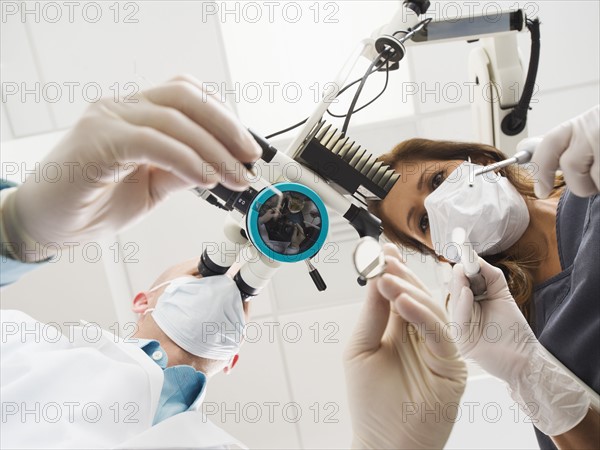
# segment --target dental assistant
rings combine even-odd
[[[600,416],[590,408],[590,398],[600,393],[600,304],[597,299],[600,287],[600,226],[599,181],[600,139],[599,110],[597,106],[550,131],[535,150],[533,162],[538,170],[533,181],[527,171],[518,167],[506,167],[495,177],[473,176],[478,168],[505,158],[496,148],[479,144],[416,139],[402,143],[382,159],[401,173],[401,180],[383,202],[371,205],[372,210],[383,219],[385,232],[392,240],[409,248],[454,262],[459,262],[451,253],[453,228],[462,227],[481,259],[481,271],[487,282],[487,297],[482,301],[474,301],[462,264],[454,264],[448,305],[454,322],[462,326],[459,347],[463,356],[474,360],[491,374],[507,382],[513,398],[533,421],[540,448],[597,448],[600,437]],[[492,342],[482,334],[489,326],[498,331],[500,338]],[[556,176],[555,171],[560,168],[563,176]]]

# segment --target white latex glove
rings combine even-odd
[[[135,98],[136,102],[115,101],[111,98],[105,98],[90,106],[84,115],[41,164],[39,174],[28,178],[20,187],[3,199],[2,218],[9,241],[14,243],[41,244],[83,241],[116,231],[140,218],[174,191],[195,186],[211,187],[219,183],[238,191],[247,188],[250,177],[240,162],[252,162],[260,157],[261,149],[248,132],[222,103],[202,91],[200,82],[192,77],[182,76],[140,93]],[[51,166],[60,167],[62,174],[57,180],[49,180],[42,171]]]
[[[344,361],[348,398],[353,427],[353,448],[429,449],[442,448],[447,440],[455,420],[460,399],[464,390],[467,374],[466,365],[460,357],[456,344],[445,339],[441,333],[448,319],[442,307],[436,303],[424,285],[401,261],[401,256],[395,245],[387,244],[384,248],[387,263],[386,274],[368,283],[368,295],[350,341],[344,353]],[[419,334],[416,330],[428,330],[428,335]]]
[[[598,105],[582,114],[558,126],[546,134],[534,152],[531,162],[538,166],[538,181],[534,187],[537,197],[546,198],[553,188],[556,169],[561,169],[566,183],[570,190],[576,195],[583,197],[594,195],[600,191],[600,110]]]
[[[461,329],[461,337],[458,344],[463,356],[474,360],[489,373],[507,382],[513,398],[530,417],[537,428],[547,435],[555,436],[570,430],[584,418],[588,411],[590,401],[585,392],[566,370],[554,363],[554,359],[538,341],[518,307],[509,291],[502,271],[480,258],[481,272],[487,283],[486,299],[475,302],[461,263],[454,266],[449,307],[452,313],[454,323]]]

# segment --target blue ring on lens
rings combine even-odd
[[[258,222],[260,209],[266,201],[275,194],[267,188],[263,189],[253,200],[248,211],[246,218],[246,228],[251,241],[261,253],[276,261],[291,263],[302,261],[310,258],[320,251],[328,235],[329,223],[327,210],[324,203],[315,191],[302,184],[291,182],[280,182],[272,185],[282,192],[296,192],[304,195],[316,205],[321,218],[321,230],[318,239],[308,248],[300,253],[292,255],[286,255],[275,251],[267,246],[260,235]]]

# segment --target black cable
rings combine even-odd
[[[362,80],[362,76],[361,78],[358,78],[350,83],[344,87],[336,94],[336,98],[339,96],[351,87],[353,86]],[[382,61],[382,64],[376,68],[375,68],[371,71],[369,75],[371,74],[382,70],[381,68],[384,63],[388,63],[390,58],[386,58],[386,60]],[[331,113],[328,108],[327,113],[334,117],[345,117],[346,115],[347,114],[341,115],[336,115]],[[388,64],[385,69],[387,75],[390,70],[390,68]]]
[[[382,65],[386,63],[386,80],[385,85],[382,91],[373,99],[369,102],[353,112],[357,112],[373,103],[375,101],[381,96],[387,87],[388,83],[389,71],[389,57],[387,57],[378,67],[371,70],[367,76],[371,74],[380,70]],[[292,130],[304,124],[308,119],[308,117],[303,120],[287,128],[280,130],[269,135],[265,136],[265,139],[270,139],[276,136],[283,134]],[[365,76],[357,79],[345,86],[336,94],[336,98],[343,93],[348,89],[357,83],[361,81]],[[347,113],[343,115],[338,115],[331,113],[328,108],[327,113],[333,117],[341,118],[346,117]],[[380,55],[379,57],[374,61],[378,61],[380,59]],[[372,63],[371,67],[374,65]]]
[[[369,66],[359,85],[351,103],[348,112],[341,130],[341,135],[345,136],[350,120],[359,97],[362,90],[369,76],[372,72],[371,71],[378,63],[382,56],[390,50],[386,49],[378,54],[377,58],[374,59]],[[389,55],[386,61],[389,59]]]
[[[386,73],[385,83],[382,89],[378,95],[368,102],[352,112],[353,114],[358,112],[362,110],[373,103],[379,98],[381,97],[387,88],[389,79],[389,60],[386,64],[386,69],[385,73]],[[346,117],[348,113],[339,115],[330,112],[328,108],[327,112],[331,117],[341,118]],[[357,82],[361,80],[358,78]]]
[[[294,129],[302,125],[307,122],[308,118],[308,117],[303,120],[285,129],[278,131],[267,136],[265,136],[265,139],[271,139],[271,138],[285,133]]]
[[[339,115],[331,113],[328,108],[326,112],[333,117],[339,118],[346,117],[345,128],[349,122],[349,116],[360,111],[375,102],[386,90],[388,83],[390,70],[395,70],[399,67],[397,61],[391,68],[389,65],[389,60],[393,54],[393,50],[377,67],[373,68],[385,53],[391,50],[388,48],[380,53],[376,59],[371,64],[363,77],[355,80],[341,89],[336,95],[336,98],[348,89],[360,81],[362,81],[353,100],[354,107],[362,88],[367,78],[373,73],[380,70],[384,63],[385,65],[386,79],[385,84],[381,92],[369,102],[355,110],[349,109],[347,113],[343,115]],[[304,124],[309,119],[307,118],[289,127],[266,136],[265,139],[269,139],[292,130]],[[432,18],[427,18],[415,26],[415,31],[422,25],[427,26],[432,20]],[[411,33],[411,29],[394,32],[394,36],[402,31],[406,36]],[[345,134],[346,129],[342,128],[342,133]]]

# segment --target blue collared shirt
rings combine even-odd
[[[164,380],[153,424],[154,425],[176,414],[187,411],[196,403],[202,400],[204,394],[206,383],[206,378],[205,374],[188,365],[180,365],[167,367],[168,361],[168,355],[156,340],[138,339],[138,345],[145,353],[163,369],[164,376]]]

